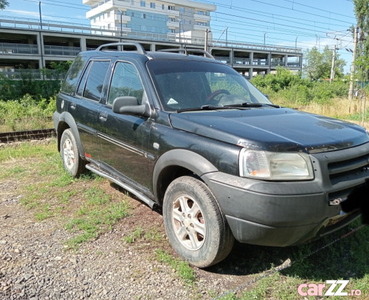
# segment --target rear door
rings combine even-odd
[[[101,106],[100,100],[102,99],[107,72],[110,65],[110,60],[91,60],[88,64],[85,70],[78,87],[74,101],[71,102],[69,108],[70,113],[74,116],[79,132],[81,141],[84,149],[86,158],[98,159],[100,148],[97,137],[98,125],[99,127],[98,119]]]

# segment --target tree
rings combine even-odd
[[[330,78],[330,75],[332,63],[333,51],[329,49],[326,45],[323,52],[319,52],[319,50],[315,47],[307,51],[304,56],[305,58],[305,62],[303,66],[303,71],[305,75],[312,80],[317,80]],[[339,54],[337,52],[335,63],[335,73],[337,78],[343,77],[343,69],[346,63],[344,60],[339,58]]]
[[[355,14],[357,19],[357,23],[360,30],[358,38],[358,42],[356,56],[357,57],[355,62],[356,70],[356,76],[359,80],[363,81],[367,81],[369,78],[369,62],[367,58],[369,54],[369,41],[368,37],[369,33],[369,0],[354,0],[355,10]]]
[[[9,5],[9,2],[6,0],[0,0],[0,9],[2,10],[6,9],[4,8]]]

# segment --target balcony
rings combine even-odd
[[[174,28],[179,28],[179,22],[171,21],[167,21],[167,27],[171,29]]]
[[[107,11],[112,9],[113,7],[113,2],[110,0],[104,3],[99,4],[90,8],[92,9],[86,13],[86,17],[89,19],[93,18],[95,16],[103,13]]]
[[[170,17],[179,17],[179,11],[175,10],[166,10],[167,15]]]
[[[6,43],[0,43],[0,54],[39,54],[38,51],[38,47],[37,45],[27,44]]]
[[[194,30],[205,31],[206,31],[206,29],[210,30],[210,27],[203,25],[194,25],[193,28]]]
[[[211,17],[209,16],[196,13],[195,15],[194,13],[194,17],[193,15],[195,21],[204,22],[209,22],[211,21]]]
[[[123,15],[122,16],[119,14],[117,15],[115,15],[115,20],[119,22],[119,24],[122,19],[122,23],[127,23],[131,21],[131,16]]]

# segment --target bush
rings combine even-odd
[[[52,122],[51,118],[53,113],[55,110],[56,97],[53,97],[48,100],[44,98],[38,101],[29,95],[28,94],[17,100],[0,101],[0,122],[1,128],[0,132],[22,130],[52,128]]]
[[[322,104],[327,104],[332,99],[346,97],[348,93],[349,83],[342,81],[335,81],[331,83],[326,81],[311,81],[305,78],[302,78],[300,73],[294,74],[287,69],[278,68],[276,74],[269,74],[264,77],[262,76],[256,76],[252,79],[252,83],[261,90],[264,94],[268,94],[269,98],[276,103],[286,106],[293,107],[301,105],[307,105],[311,102]]]

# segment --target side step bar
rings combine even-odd
[[[134,195],[144,202],[151,208],[153,209],[153,208],[156,203],[152,200],[139,192],[135,190],[121,181],[112,177],[108,174],[94,167],[93,165],[88,164],[84,167],[87,169],[100,176],[106,178],[126,190],[130,193]]]

